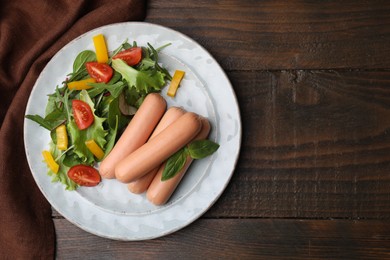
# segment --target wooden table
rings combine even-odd
[[[188,35],[206,48],[222,66],[232,83],[240,105],[243,130],[241,154],[231,182],[216,204],[199,219],[189,226],[173,234],[149,241],[133,242],[120,242],[94,236],[74,226],[57,213],[52,212],[57,234],[57,257],[61,259],[77,258],[88,259],[192,259],[231,259],[329,258],[334,259],[375,258],[390,259],[390,1],[264,1],[249,0],[207,1],[160,1],[148,1],[147,21],[169,27]]]

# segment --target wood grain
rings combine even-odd
[[[390,94],[390,72],[284,71],[276,72],[236,72],[228,74],[236,89],[241,111],[243,126],[243,139],[240,157],[234,177],[226,192],[208,214],[212,216],[224,215],[252,217],[256,216],[267,217],[336,218],[390,218],[390,203],[389,199],[390,181],[390,131],[390,111],[388,106]]]
[[[179,231],[165,237],[147,241],[128,242],[111,240],[94,236],[82,231],[65,220],[54,220],[57,230],[57,259],[81,258],[85,259],[222,259],[343,259],[385,259],[390,257],[390,225],[379,221],[317,220],[281,220],[259,219],[202,219]]]
[[[163,25],[188,35],[206,48],[222,66],[232,83],[240,106],[243,130],[241,153],[233,178],[219,200],[197,221],[185,228],[168,236],[148,241],[128,242],[109,240],[92,235],[75,227],[54,210],[53,217],[57,234],[57,258],[118,259],[319,259],[390,259],[390,130],[390,1],[259,1],[255,0],[197,1],[148,1],[148,10],[146,21]]]
[[[390,62],[390,3],[385,1],[287,1],[227,0],[223,1],[150,1],[148,10],[147,21],[164,25],[177,30],[191,37],[200,43],[215,56],[226,70],[260,70],[311,69],[389,68]]]
[[[300,71],[296,72],[282,71],[283,72],[231,73],[233,81],[239,90],[237,94],[241,105],[243,126],[245,130],[243,139],[244,147],[243,151],[258,158],[255,163],[263,168],[278,169],[298,169],[335,167],[364,166],[389,162],[388,154],[390,147],[390,134],[388,130],[390,126],[390,112],[389,108],[390,94],[390,72],[368,72]]]

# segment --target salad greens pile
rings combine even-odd
[[[86,68],[86,62],[97,62],[95,51],[85,50],[78,54],[73,63],[73,70],[61,86],[56,86],[55,91],[49,95],[44,117],[37,115],[26,115],[26,118],[33,120],[50,132],[51,139],[50,144],[50,152],[55,160],[60,165],[58,173],[54,173],[49,167],[48,173],[52,178],[52,182],[60,182],[64,184],[67,190],[75,190],[79,185],[67,177],[67,173],[71,167],[80,164],[92,166],[99,161],[86,146],[85,142],[92,139],[103,149],[105,154],[109,153],[120,135],[128,124],[136,110],[142,103],[146,95],[152,92],[159,92],[171,78],[168,71],[158,64],[158,52],[165,46],[155,49],[150,44],[142,48],[142,60],[136,65],[130,66],[121,59],[111,59],[118,53],[133,47],[137,47],[137,43],[130,44],[126,41],[113,51],[107,63],[114,69],[112,77],[107,83],[87,83],[93,88],[80,90],[70,90],[67,85],[68,83],[85,79],[90,76]],[[76,124],[72,108],[72,100],[81,100],[88,104],[92,110],[94,119],[92,124],[86,130],[80,130]],[[59,150],[57,146],[56,127],[65,124],[69,139],[69,146],[65,151]]]

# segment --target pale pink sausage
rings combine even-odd
[[[135,151],[119,162],[115,168],[115,174],[117,179],[122,182],[127,183],[134,181],[160,165],[173,154],[190,142],[197,134],[200,130],[202,125],[200,117],[196,114],[191,112],[187,112],[166,128],[159,134],[148,142],[143,145]]]
[[[186,112],[182,109],[178,107],[172,107],[167,110],[163,116],[155,129],[149,139],[150,140],[171,124]],[[159,168],[160,167],[156,167],[156,168],[152,170],[143,176],[136,180],[128,184],[128,189],[133,193],[139,194],[145,192],[149,186],[157,172]]]
[[[99,167],[99,172],[103,178],[115,178],[115,167],[117,163],[144,144],[148,139],[164,113],[166,109],[166,102],[160,94],[152,93],[147,95],[140,107],[110,153],[104,158]]]
[[[156,205],[161,205],[166,203],[169,199],[182,179],[193,160],[189,155],[184,166],[180,172],[170,179],[165,181],[161,181],[162,174],[165,167],[165,163],[161,166],[154,178],[147,191],[147,199],[151,202]],[[211,128],[209,123],[206,118],[202,118],[202,129],[194,139],[195,140],[201,140],[207,138]]]

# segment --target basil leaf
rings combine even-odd
[[[208,156],[212,154],[219,148],[219,144],[216,143],[212,141],[205,139],[207,140],[198,140],[191,142],[188,146],[188,150],[191,157],[191,158],[196,159],[201,159]]]
[[[165,181],[173,177],[182,170],[186,162],[187,156],[188,156],[188,152],[186,148],[183,148],[177,152],[170,157],[167,161],[165,165],[165,167],[162,174],[161,181]]]

